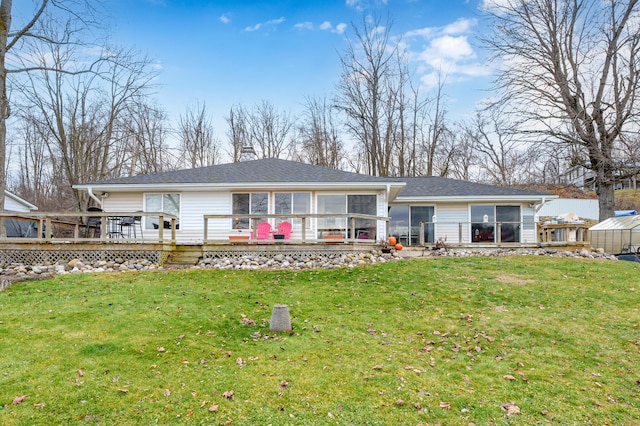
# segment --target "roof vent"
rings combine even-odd
[[[255,160],[257,156],[257,155],[253,146],[243,146],[241,150],[240,157],[240,161],[246,161]]]

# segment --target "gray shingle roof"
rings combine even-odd
[[[396,178],[407,183],[398,195],[399,198],[406,197],[442,197],[449,196],[453,197],[494,196],[547,196],[551,194],[485,184],[476,183],[440,177],[431,176],[429,177],[414,177]]]
[[[194,184],[207,183],[218,184],[263,183],[290,183],[303,182],[316,183],[320,182],[327,183],[400,183],[397,179],[384,178],[332,169],[324,167],[279,159],[262,159],[258,160],[247,161],[217,165],[206,167],[127,177],[123,178],[95,182],[91,184],[141,184],[145,185],[154,184]]]

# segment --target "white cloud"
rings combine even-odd
[[[325,21],[318,27],[322,30],[330,30],[332,29],[332,25],[329,21]]]
[[[460,18],[453,23],[445,26],[442,31],[446,34],[462,34],[467,33],[477,24],[477,20],[474,19]]]
[[[221,23],[225,24],[229,24],[231,21],[230,16],[227,14],[222,14],[218,19]]]
[[[245,27],[244,31],[247,32],[253,32],[257,31],[263,27],[267,27],[267,26],[271,27],[276,26],[285,22],[287,20],[283,17],[280,18],[271,20],[270,20],[263,23],[258,23],[252,26]]]
[[[481,0],[479,5],[479,9],[487,11],[495,9],[499,9],[504,7],[509,6],[512,4],[512,0]]]
[[[262,23],[259,23],[252,26],[245,27],[244,31],[247,32],[253,32],[258,30],[262,27]]]
[[[456,60],[461,60],[475,57],[475,53],[468,41],[466,36],[461,36],[455,37],[446,35],[432,40],[429,47],[426,50],[422,52],[421,57],[428,62],[430,57],[445,58]]]
[[[347,25],[346,23],[339,23],[335,28],[335,32],[339,34],[343,34],[346,31]]]
[[[306,21],[304,22],[298,23],[294,25],[294,28],[298,30],[313,30],[313,23],[309,22],[310,21]]]
[[[415,63],[423,85],[430,87],[437,85],[440,78],[445,75],[449,83],[462,81],[479,77],[487,76],[491,74],[490,68],[478,59],[478,55],[469,41],[468,36],[477,24],[475,19],[460,18],[451,23],[440,27],[425,27],[406,32],[403,39],[410,56]]]

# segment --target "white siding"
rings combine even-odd
[[[436,242],[440,238],[446,238],[447,243],[468,243],[470,234],[468,222],[469,220],[468,203],[462,204],[437,204],[435,210],[436,219],[435,232],[435,238]],[[459,223],[463,223],[462,236],[462,241],[459,237],[460,232]]]
[[[538,241],[537,224],[533,223],[535,216],[535,212],[534,208],[523,205],[521,208],[522,219],[521,219],[523,223],[521,237],[523,243],[532,243]]]
[[[197,241],[202,241],[204,237],[203,233],[204,225],[204,215],[209,214],[231,214],[231,195],[228,191],[208,192],[191,192],[183,193],[181,201],[180,240]],[[208,238],[212,240],[228,238],[232,226],[231,219],[208,220]]]

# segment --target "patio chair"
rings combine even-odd
[[[101,217],[97,216],[88,216],[85,226],[85,238],[99,238],[100,236],[102,222]],[[102,212],[103,210],[97,207],[90,207],[86,210],[89,212]]]
[[[141,225],[141,216],[130,216],[126,217],[123,217],[120,223],[121,230],[123,237],[126,229],[126,234],[128,238],[131,238],[131,234],[133,233],[133,237],[137,239],[137,233],[136,228],[138,229],[141,235],[141,238],[143,238],[143,233]]]
[[[292,228],[292,224],[289,222],[285,221],[278,223],[278,227],[277,234],[285,235],[284,236],[284,240],[289,240],[291,236]]]
[[[256,229],[257,233],[256,239],[261,240],[267,240],[270,238],[271,234],[271,227],[270,223],[266,222],[259,222]]]

